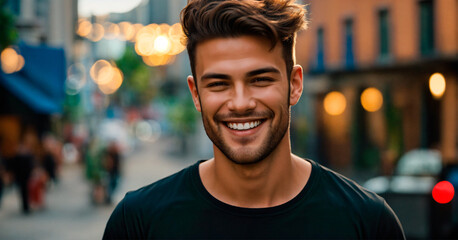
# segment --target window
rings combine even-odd
[[[349,69],[354,68],[354,62],[353,41],[353,20],[351,19],[346,19],[344,23],[344,32],[345,30],[344,37],[344,44],[345,42],[344,51],[344,62],[345,68]]]
[[[20,9],[21,1],[17,0],[7,0],[7,2],[6,6],[10,8],[10,10],[15,16],[19,16],[21,12],[20,13],[21,7]]]
[[[379,11],[378,18],[379,16],[379,58],[382,59],[386,59],[390,54],[390,48],[389,27],[389,15],[388,10],[384,9],[384,10]]]
[[[51,7],[50,4],[53,4],[48,1],[50,0],[36,0],[35,6],[35,13],[38,19],[39,18],[44,19],[49,18],[49,8]]]
[[[322,27],[320,27],[317,32],[317,47],[316,66],[316,70],[319,71],[324,71],[325,67],[324,54],[324,31]]]
[[[419,1],[420,29],[420,52],[422,56],[430,55],[434,53],[434,24],[433,3],[431,0]]]

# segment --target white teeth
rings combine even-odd
[[[254,128],[260,125],[261,121],[253,121],[255,122],[238,123],[227,123],[227,126],[232,129],[237,130],[247,130],[253,128]]]

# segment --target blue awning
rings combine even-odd
[[[0,69],[0,84],[18,98],[38,113],[49,114],[62,112],[63,104],[65,93],[66,67],[64,50],[59,48],[53,48],[44,45],[36,46],[30,46],[22,43],[18,45],[19,49],[19,53],[23,56],[25,63],[24,67],[18,72],[7,74]]]

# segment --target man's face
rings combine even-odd
[[[233,162],[239,164],[250,164],[257,163],[271,154],[282,141],[286,141],[289,148],[289,141],[287,131],[289,126],[290,106],[295,104],[298,100],[302,91],[302,73],[300,67],[296,66],[293,70],[291,82],[291,89],[288,79],[285,62],[282,56],[282,44],[277,44],[275,48],[271,49],[270,42],[256,37],[244,36],[235,38],[217,38],[197,44],[195,61],[197,88],[192,77],[187,78],[196,108],[202,113],[204,127],[208,136],[214,144],[215,156],[220,152]],[[300,85],[297,81],[300,74]]]

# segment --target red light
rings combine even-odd
[[[453,185],[449,182],[447,181],[441,181],[435,185],[432,191],[432,195],[435,201],[441,204],[445,204],[450,202],[453,199],[454,195],[454,189]]]

